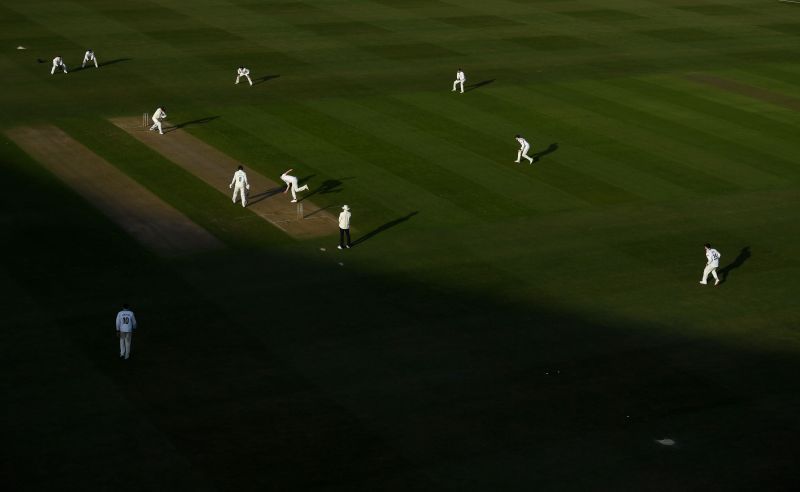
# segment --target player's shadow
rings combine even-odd
[[[465,91],[466,92],[468,92],[479,88],[492,83],[497,79],[489,79],[466,86]]]
[[[177,124],[171,127],[168,131],[172,131],[190,126],[196,125],[200,125],[205,124],[220,118],[220,116],[209,116],[211,117],[206,117],[188,121]]]
[[[334,208],[337,206],[335,205],[327,205],[329,206],[322,207],[315,210],[314,211],[307,214],[302,218],[307,218],[311,217],[323,211],[329,209]]]
[[[260,193],[248,196],[248,204],[251,205],[255,204],[263,200],[282,193],[286,186],[277,186]]]
[[[114,59],[106,61],[99,63],[99,67],[104,67],[106,66],[115,64],[132,60],[132,58],[117,58],[119,59]]]
[[[361,237],[352,242],[352,246],[355,246],[364,242],[383,232],[400,224],[408,220],[419,213],[418,211],[414,211],[403,217],[398,218],[384,224],[373,230]]]
[[[544,157],[558,150],[559,146],[558,143],[551,143],[548,148],[542,151],[535,153],[532,157],[534,163],[539,161]]]
[[[277,74],[273,75],[265,75],[265,76],[254,79],[253,84],[253,86],[266,82],[272,79],[279,78],[281,74]]]
[[[131,60],[133,58],[120,58],[106,61],[98,64],[97,68],[101,68],[110,65]],[[75,72],[96,68],[92,62],[90,62],[84,67],[80,66],[76,67],[71,71]]]
[[[726,282],[731,271],[736,269],[742,266],[751,256],[750,246],[744,246],[736,258],[730,263],[724,267],[718,270],[720,277],[722,282]]]
[[[343,189],[341,186],[343,181],[346,180],[353,179],[353,177],[346,177],[338,179],[331,179],[323,181],[320,185],[305,195],[301,201],[309,198],[314,195],[318,194],[322,194],[337,193],[343,191]]]

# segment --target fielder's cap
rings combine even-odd
[[[348,205],[343,205],[342,209],[345,210],[349,210],[349,209]]]

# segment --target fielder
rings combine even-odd
[[[464,91],[464,84],[466,80],[463,70],[459,68],[456,75],[456,79],[453,83],[452,91],[456,91],[457,86],[460,85],[460,91],[463,95]]]
[[[249,69],[240,66],[237,71],[237,77],[235,83],[235,84],[239,84],[240,80],[241,77],[245,77],[248,81],[251,87],[253,83],[249,75],[250,73]]]
[[[124,304],[122,310],[117,314],[116,321],[116,330],[119,340],[120,354],[120,358],[128,359],[131,351],[132,337],[133,330],[137,328],[137,323],[134,314],[129,308],[128,304]]]
[[[68,73],[68,69],[61,56],[57,56],[53,59],[52,64],[51,75],[53,75],[58,68],[62,69],[65,74]]]
[[[513,162],[520,163],[520,158],[523,157],[529,161],[529,165],[533,163],[533,158],[532,158],[526,154],[530,150],[530,145],[521,135],[517,134],[515,138],[521,146],[518,152],[517,159]]]
[[[234,188],[232,199],[232,201],[235,205],[237,193],[240,193],[242,207],[246,207],[246,195],[245,191],[250,189],[246,174],[243,170],[243,166],[240,165],[234,175],[232,181],[229,186],[229,188]]]
[[[715,278],[715,286],[720,284],[720,280],[715,270],[719,267],[719,260],[721,257],[721,253],[715,249],[712,248],[710,243],[706,243],[704,246],[707,259],[707,264],[703,272],[703,275],[699,283],[703,285],[707,285],[707,278],[710,273]]]
[[[99,66],[95,55],[93,51],[94,50],[88,49],[85,53],[81,68],[84,68],[87,63],[89,63],[93,62],[96,68],[99,68]]]
[[[301,187],[298,187],[298,181],[296,177],[289,174],[294,169],[289,169],[281,175],[281,180],[285,182],[287,186],[286,190],[284,190],[284,194],[291,190],[293,200],[292,198],[291,203],[297,203],[296,192],[301,191],[305,191],[309,189],[307,184]]]
[[[153,125],[149,129],[151,132],[157,128],[159,132],[159,134],[163,135],[163,130],[161,120],[166,119],[167,115],[164,107],[158,107],[155,111],[152,117]]]

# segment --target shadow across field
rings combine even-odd
[[[535,153],[532,157],[534,163],[540,161],[544,157],[560,149],[558,143],[551,143],[545,150]]]
[[[260,193],[248,196],[248,205],[252,205],[257,203],[263,200],[279,194],[285,189],[285,186],[278,186],[267,190]]]
[[[300,201],[306,200],[315,195],[319,194],[323,194],[338,193],[344,190],[341,186],[345,180],[355,179],[352,177],[343,177],[345,178],[333,179],[329,179],[324,181],[317,187],[313,189],[308,193],[304,195]]]
[[[736,258],[732,262],[728,264],[724,267],[719,269],[718,272],[723,283],[727,281],[730,274],[733,270],[737,269],[743,265],[752,255],[750,250],[750,246],[744,246],[741,250]]]
[[[489,79],[469,85],[465,88],[465,92],[468,92],[482,87],[490,84],[494,82],[496,79]]]
[[[253,86],[266,82],[270,80],[275,79],[280,77],[280,74],[277,74],[273,75],[267,75],[254,79],[253,84]]]
[[[206,124],[211,122],[221,117],[219,116],[210,116],[180,123],[173,126],[166,130],[165,129],[165,133],[179,129],[182,129],[191,126]]]
[[[405,216],[398,218],[386,223],[371,231],[352,242],[352,246],[356,246],[365,242],[377,235],[390,229],[402,223],[407,221],[411,218],[419,213],[418,210],[410,213]]]
[[[117,58],[119,59],[114,59],[99,63],[97,68],[100,68],[115,64],[132,60],[132,58]],[[88,63],[85,67],[78,66],[73,69],[72,72],[78,72],[84,70],[92,69],[96,68],[93,63]]]

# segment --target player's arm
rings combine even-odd
[[[138,326],[137,321],[134,314],[132,312],[131,314],[131,324],[132,330],[135,330]]]
[[[234,174],[233,178],[229,186],[229,189],[232,188],[235,182],[236,178],[236,174]]]

